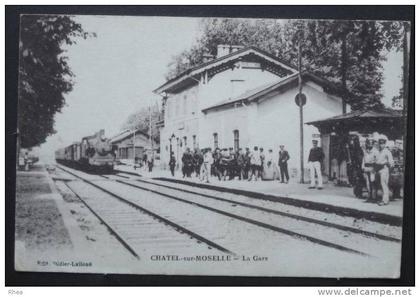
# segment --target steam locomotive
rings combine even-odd
[[[90,136],[83,137],[80,142],[76,142],[64,148],[60,149],[55,152],[55,158],[57,163],[87,172],[100,173],[112,173],[115,160],[115,156],[112,145],[109,139],[105,139],[104,130],[100,130],[100,131]]]

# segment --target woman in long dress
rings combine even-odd
[[[274,158],[273,151],[272,149],[269,149],[267,156],[263,165],[263,170],[262,179],[265,180],[273,180],[276,178],[276,174]]]

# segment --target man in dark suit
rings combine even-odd
[[[239,178],[239,180],[245,179],[244,173],[245,163],[245,156],[242,150],[242,148],[239,148],[236,153],[236,172]]]
[[[183,165],[182,170],[183,174],[183,178],[188,177],[190,178],[194,167],[193,166],[193,156],[189,148],[186,148],[185,152],[184,152],[181,160],[182,160]]]
[[[279,158],[278,163],[280,170],[281,179],[280,183],[286,183],[286,185],[289,181],[288,165],[288,161],[290,158],[288,151],[284,149],[284,145],[280,145]],[[286,177],[286,182],[285,180]]]
[[[174,177],[175,168],[176,164],[176,160],[173,152],[171,152],[169,164],[170,170],[171,171],[171,175]]]

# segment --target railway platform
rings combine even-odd
[[[30,254],[40,255],[46,250],[53,254],[60,250],[68,252],[74,247],[74,241],[69,231],[68,225],[66,223],[66,218],[62,213],[62,199],[55,189],[51,179],[43,166],[36,164],[27,171],[16,171],[16,210],[15,233],[15,254],[22,256],[16,258],[15,268],[18,270],[24,268],[25,260],[23,256]],[[43,265],[42,256],[37,259],[41,261],[41,265]]]
[[[380,206],[375,203],[368,203],[363,199],[356,198],[353,194],[352,188],[348,187],[337,186],[330,182],[325,182],[323,190],[312,189],[308,189],[309,184],[300,184],[298,180],[292,178],[288,184],[283,184],[276,181],[249,181],[232,180],[220,181],[213,177],[210,183],[201,182],[197,177],[183,178],[181,172],[176,172],[173,178],[168,170],[154,169],[151,173],[146,170],[123,165],[115,167],[119,171],[159,180],[171,181],[175,183],[182,183],[209,189],[215,189],[220,191],[270,200],[283,200],[290,204],[307,208],[353,216],[363,219],[364,218],[368,219],[373,218],[384,223],[388,223],[399,225],[402,223],[403,210],[403,199],[391,200],[389,204],[384,206]]]
[[[97,265],[109,265],[109,259],[113,259],[117,262],[132,261],[133,257],[119,247],[119,243],[109,235],[108,230],[98,222],[94,216],[68,190],[65,184],[71,179],[58,173],[54,168],[38,162],[27,171],[16,171],[16,210],[15,233],[15,269],[19,271],[68,271],[61,263],[82,263],[86,259],[81,255],[87,251],[96,251],[92,257]],[[76,272],[94,271],[94,267],[80,267],[76,265],[72,269]]]

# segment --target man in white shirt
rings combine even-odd
[[[388,187],[390,169],[394,166],[394,162],[393,157],[390,151],[385,147],[387,140],[384,138],[379,138],[379,149],[377,154],[376,165],[377,171],[379,175],[383,194],[382,199],[377,205],[387,205],[389,202],[389,185]]]
[[[258,171],[261,164],[261,159],[259,151],[257,146],[255,146],[253,151],[250,156],[250,168],[251,170],[248,181],[251,181],[254,176],[255,180],[256,182],[258,178]]]
[[[377,159],[378,150],[373,146],[373,140],[369,139],[367,139],[365,144],[366,148],[364,151],[364,154],[362,162],[362,169],[364,177],[366,181],[366,185],[368,192],[368,201],[376,199],[374,196],[375,191],[374,190],[375,173],[374,169]]]
[[[206,181],[206,183],[209,183],[209,178],[210,174],[211,166],[212,165],[214,160],[213,159],[212,153],[210,148],[207,148],[205,153],[202,167],[203,169],[203,176],[202,176]]]

